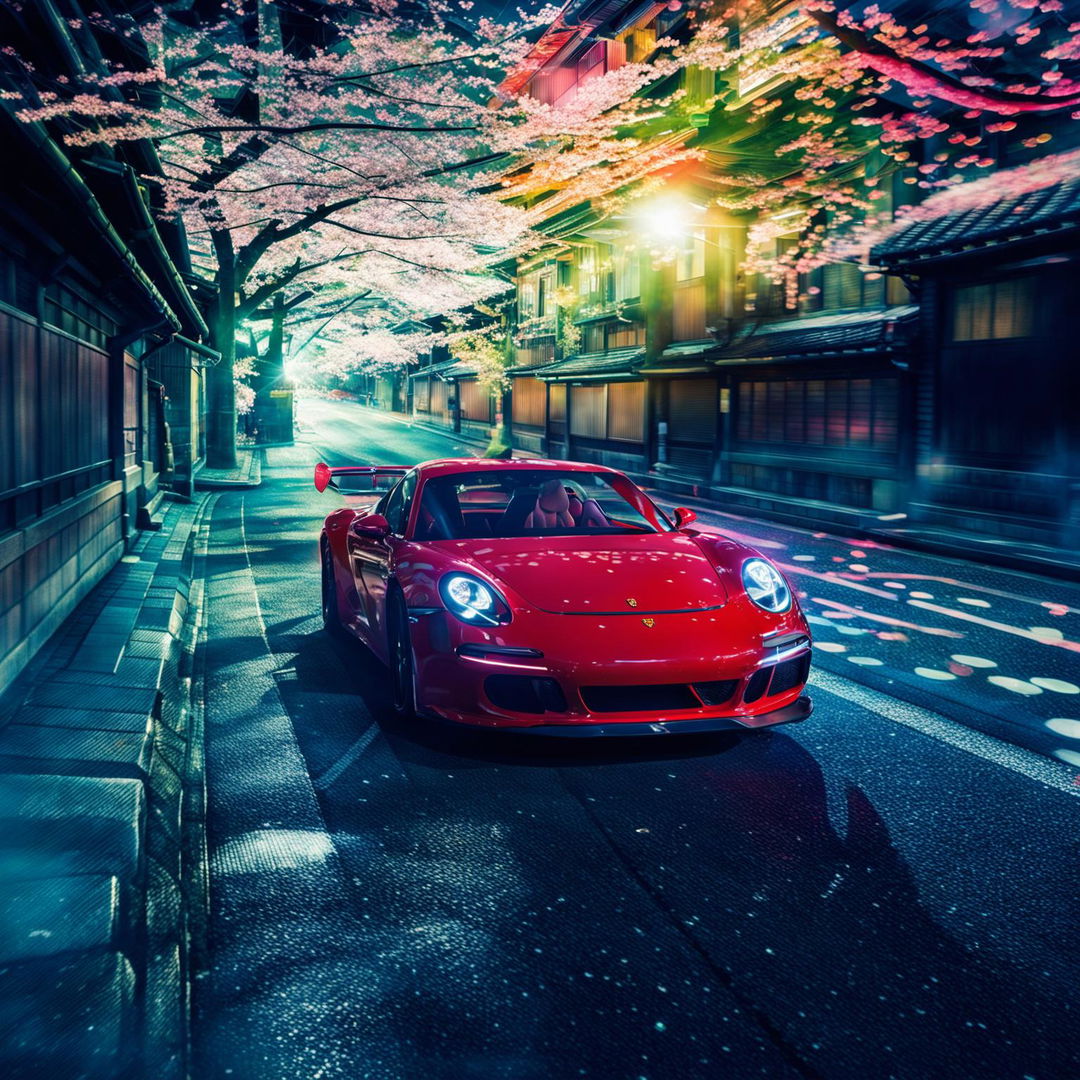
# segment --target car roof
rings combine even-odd
[[[424,478],[451,473],[501,471],[511,470],[516,471],[538,470],[564,472],[599,472],[615,475],[623,475],[616,470],[592,463],[534,458],[503,459],[497,458],[460,458],[458,459],[437,459],[420,463],[416,468]]]

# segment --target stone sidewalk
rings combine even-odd
[[[192,593],[192,559],[207,495],[191,503],[165,502],[161,530],[143,534],[0,699],[0,1049],[0,1071],[6,1077],[180,1077],[185,1074],[187,1034],[187,912],[199,903],[200,871],[184,832],[202,820],[201,751],[190,708],[190,667],[199,605]]]
[[[195,473],[194,482],[195,490],[206,490],[257,487],[260,483],[263,452],[261,447],[236,447],[237,464],[235,469],[212,469],[204,466]]]

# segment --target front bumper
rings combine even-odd
[[[808,629],[797,609],[778,617],[731,604],[720,610],[641,616],[516,615],[512,626],[489,631],[464,625],[444,612],[427,612],[412,620],[418,707],[426,714],[461,725],[567,736],[638,735],[753,729],[800,721],[810,715],[810,703],[803,693],[812,649]]]
[[[571,724],[536,724],[532,726],[504,726],[497,730],[520,734],[572,738],[627,736],[637,737],[676,734],[695,734],[751,730],[804,721],[812,714],[813,706],[810,697],[802,694],[792,705],[753,717],[715,717],[650,721],[595,722]],[[475,728],[475,724],[457,726]]]

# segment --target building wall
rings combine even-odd
[[[566,391],[566,423],[568,447],[567,456],[574,460],[588,461],[631,472],[642,473],[648,468],[645,451],[647,394],[645,380],[570,384]]]
[[[193,475],[205,457],[206,394],[204,373],[191,351],[175,343],[147,354],[146,366],[149,377],[163,385],[165,394],[164,419],[168,424],[174,459],[174,470],[163,478],[170,489],[188,498],[193,494]],[[157,450],[151,438],[148,423],[147,454],[151,459]],[[151,417],[152,404],[148,401],[148,422]]]
[[[135,527],[128,515],[137,503],[138,482],[129,485],[117,474],[110,450],[109,379],[121,377],[105,350],[58,328],[44,325],[27,313],[0,304],[0,689],[7,685],[121,555],[126,531]],[[139,456],[139,431],[124,431],[132,446],[132,461]],[[141,463],[131,465],[141,481]],[[133,380],[137,398],[140,379]]]
[[[885,360],[849,366],[813,364],[782,368],[764,366],[752,371],[741,370],[732,382],[732,418],[729,458],[729,483],[733,487],[881,512],[896,510],[900,433],[901,377]]]
[[[984,253],[978,261],[962,260],[925,270],[922,294],[923,328],[929,347],[920,376],[921,402],[913,511],[918,519],[1016,538],[1051,543],[1063,542],[1080,478],[1080,378],[1075,365],[1063,361],[1076,352],[1070,302],[1075,292],[1075,253],[1047,248],[1042,258],[1018,260],[1015,252]]]

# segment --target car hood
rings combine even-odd
[[[469,560],[507,586],[536,610],[567,614],[640,614],[702,610],[723,606],[728,596],[713,563],[691,538],[683,534],[670,533],[611,537],[567,537],[503,540],[474,544],[468,554]]]

